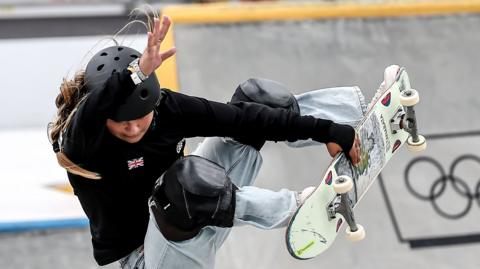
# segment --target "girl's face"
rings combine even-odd
[[[136,143],[141,140],[149,128],[153,118],[153,111],[141,118],[129,121],[116,122],[115,120],[107,119],[106,125],[111,134],[120,139],[126,142],[131,143]]]

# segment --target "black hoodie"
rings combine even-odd
[[[113,262],[127,255],[143,244],[149,219],[148,200],[155,182],[169,166],[182,155],[186,138],[199,136],[244,137],[255,137],[275,141],[292,141],[311,138],[320,142],[336,142],[348,151],[353,144],[354,132],[353,127],[336,124],[329,120],[317,119],[310,116],[304,116],[282,109],[274,109],[258,104],[241,102],[232,104],[223,104],[162,89],[160,102],[154,111],[154,118],[149,129],[139,142],[130,144],[113,136],[106,128],[106,120],[119,103],[135,88],[127,70],[113,73],[102,91],[92,92],[80,106],[63,138],[64,153],[75,163],[83,168],[101,174],[102,180],[92,180],[68,173],[69,180],[89,220],[95,259],[101,266]]]

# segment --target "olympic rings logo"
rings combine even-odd
[[[475,199],[480,207],[480,178],[472,192],[468,184],[457,176],[455,176],[456,169],[461,162],[468,161],[473,161],[480,164],[480,157],[473,155],[462,155],[453,161],[447,174],[440,163],[434,159],[429,157],[419,157],[412,160],[406,167],[404,174],[406,185],[411,194],[417,198],[424,201],[430,201],[433,207],[438,214],[449,219],[457,219],[466,215],[470,210]],[[426,163],[431,165],[437,169],[440,173],[440,177],[434,181],[429,190],[429,194],[422,194],[412,187],[410,173],[413,168],[420,163]],[[466,205],[464,209],[457,213],[448,213],[440,207],[437,201],[440,196],[445,193],[448,183],[452,186],[454,191],[467,200]]]

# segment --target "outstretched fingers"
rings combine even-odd
[[[151,48],[155,47],[156,43],[155,41],[154,34],[152,32],[148,32],[147,35],[148,38],[147,43],[147,49],[150,48]]]
[[[162,23],[158,18],[154,18],[153,26],[152,31],[147,33],[147,46],[140,60],[140,68],[145,74],[149,74],[159,67],[163,61],[171,57],[176,53],[176,49],[173,47],[163,52],[160,53],[161,43],[165,38],[168,32],[171,22],[167,16],[163,16]]]
[[[150,53],[153,53],[155,50],[158,51],[160,47],[159,44],[158,38],[159,34],[158,34],[160,27],[160,20],[159,22],[158,18],[154,18],[154,23],[153,28],[151,32],[148,32],[148,36],[147,49]]]
[[[173,47],[168,50],[162,53],[161,54],[162,61],[164,61],[172,56],[176,53],[176,49],[177,48]]]
[[[158,38],[159,42],[162,42],[167,34],[171,24],[169,17],[165,16],[163,16],[161,27],[159,26],[158,34]],[[160,23],[159,24],[160,26]]]
[[[149,52],[153,53],[154,52],[159,52],[161,43],[165,38],[167,34],[170,27],[171,23],[170,19],[166,16],[163,16],[163,19],[161,23],[158,18],[154,18],[154,23],[153,27],[152,32],[148,32],[148,39],[147,44]],[[168,52],[165,59],[171,56],[170,52]]]
[[[167,34],[170,27],[171,23],[170,19],[166,16],[163,16],[162,23],[158,18],[154,18],[154,23],[152,31],[148,33],[148,45],[151,46],[158,46],[158,48],[160,44],[165,38],[166,34]]]

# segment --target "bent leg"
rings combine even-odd
[[[296,193],[286,189],[282,189],[276,192],[271,190],[259,188],[252,186],[245,186],[237,191],[236,207],[235,214],[234,225],[237,226],[248,224],[263,229],[272,229],[284,227],[287,225],[290,218],[297,208],[297,200]]]
[[[201,230],[198,235],[185,241],[177,242],[167,240],[160,231],[151,212],[151,215],[144,243],[144,253],[145,265],[147,269],[166,268],[170,268],[181,269],[185,268],[194,269],[209,269],[214,267],[216,251],[215,240],[215,231],[208,226]]]
[[[225,138],[212,137],[204,140],[192,154],[206,158],[215,162],[224,167],[232,181],[240,188],[236,193],[236,205],[234,225],[248,224],[260,228],[267,229],[271,229],[285,226],[296,207],[296,193],[285,189],[277,192],[250,186],[254,183],[260,169],[263,161],[259,152],[252,147],[244,145],[231,139]],[[206,227],[215,233],[215,244],[217,248],[221,246],[231,230],[227,228]]]
[[[236,193],[236,207],[234,219],[234,226],[249,225],[264,229],[271,229],[285,227],[297,206],[297,193],[284,189],[277,192],[250,186],[254,181],[262,162],[260,153],[253,148],[228,139],[216,138],[207,138],[194,152],[194,154],[210,159],[226,167],[228,175],[241,187]],[[209,226],[203,228],[199,234],[193,238],[182,242],[172,242],[164,238],[156,223],[155,218],[151,215],[144,243],[144,253],[146,268],[213,268],[214,266],[216,252],[224,242],[230,232],[231,228],[224,228]]]
[[[301,115],[309,115],[317,118],[328,119],[340,124],[345,124],[356,127],[366,113],[366,105],[364,97],[359,88],[355,86],[353,87],[339,87],[322,89],[311,91],[295,96],[299,105]],[[303,147],[316,145],[320,145],[321,143],[311,140],[301,140],[294,142],[286,142],[287,145],[291,147]]]
[[[281,190],[276,192],[271,190],[250,186],[246,186],[238,189],[236,196],[236,206],[234,220],[234,226],[250,225],[264,230],[286,227],[290,218],[297,208],[297,193],[286,189]],[[221,246],[230,232],[230,228],[206,227],[215,231],[215,244],[217,248]]]
[[[210,137],[204,139],[192,153],[192,155],[196,155],[210,160],[218,164],[223,167],[234,184],[238,187],[252,185],[254,182],[262,165],[263,161],[259,151],[250,146],[242,144],[229,138]]]

